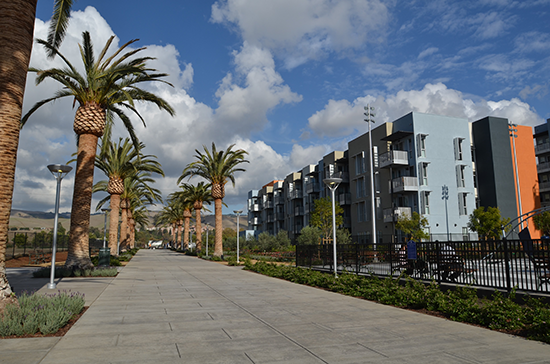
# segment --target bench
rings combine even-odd
[[[433,251],[428,254],[428,262],[431,268],[430,270],[437,273],[443,281],[447,281],[456,282],[458,278],[462,276],[464,282],[473,281],[474,277],[473,276],[477,269],[467,267],[463,258],[455,254],[450,254],[446,252],[441,252],[438,258],[437,252]]]
[[[539,288],[544,284],[550,283],[550,259],[549,252],[541,251],[537,251],[532,253],[531,260],[533,264],[538,287]]]

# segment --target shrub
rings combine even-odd
[[[117,276],[118,272],[117,268],[111,267],[102,268],[86,269],[70,269],[63,267],[55,267],[55,278],[72,277],[112,277]],[[34,278],[49,278],[51,274],[51,268],[47,267],[48,268],[42,268],[37,270],[32,273]]]
[[[84,307],[85,300],[82,294],[76,293],[58,292],[57,294],[49,295],[42,295],[35,293],[31,295],[24,293],[19,297],[19,304],[8,304],[5,309],[3,317],[0,317],[0,336],[5,336],[31,334],[35,334],[39,332],[44,335],[54,333],[67,324],[69,320],[81,312]]]

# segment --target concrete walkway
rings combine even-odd
[[[141,250],[115,279],[87,283],[85,279],[61,280],[58,286],[62,290],[66,285],[85,293],[90,288],[91,307],[63,338],[15,339],[0,340],[0,363],[188,363],[472,363],[550,363],[550,346],[467,325],[378,304],[276,279],[163,250]]]

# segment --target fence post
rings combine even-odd
[[[504,236],[503,240],[505,259],[505,265],[506,273],[505,271],[506,277],[506,288],[508,293],[512,292],[511,291],[511,287],[510,266],[510,262],[509,255],[508,242],[506,238]]]
[[[438,241],[435,242],[436,246],[436,259],[438,275],[438,285],[441,286],[441,274],[440,255],[441,251],[440,246],[440,242]]]

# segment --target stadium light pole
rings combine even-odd
[[[370,179],[371,187],[371,209],[372,231],[373,243],[374,251],[376,251],[377,241],[376,226],[375,195],[374,177],[373,160],[373,148],[371,128],[371,124],[376,122],[372,119],[375,115],[373,112],[375,107],[371,107],[369,103],[364,109],[365,111],[364,115],[367,118],[363,120],[368,123],[369,145]]]
[[[237,263],[240,263],[239,258],[239,217],[243,210],[234,210],[234,214],[235,212],[237,215]]]
[[[338,278],[337,271],[337,259],[336,236],[336,225],[335,214],[335,191],[338,187],[341,182],[342,182],[342,178],[332,177],[331,178],[327,178],[323,180],[326,186],[331,190],[332,204],[332,214],[333,236],[333,252],[334,268],[334,272],[335,278]]]
[[[72,169],[72,167],[65,165],[57,164],[53,164],[47,166],[47,167],[55,178],[57,182],[56,193],[55,209],[54,226],[53,237],[52,252],[51,267],[50,282],[47,286],[48,289],[56,289],[56,284],[54,283],[55,273],[55,265],[57,238],[58,223],[59,209],[60,191],[61,181],[65,175],[67,175]]]

